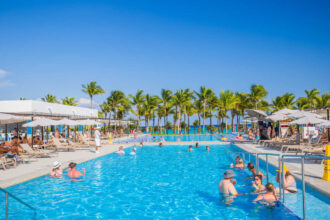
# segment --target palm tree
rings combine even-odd
[[[77,106],[78,104],[76,103],[78,103],[75,99],[74,97],[64,97],[66,98],[62,99],[62,104],[67,105],[73,106]]]
[[[316,107],[321,108],[329,107],[330,105],[330,92],[326,93],[324,93],[320,98],[319,95],[316,99]]]
[[[321,92],[317,89],[315,88],[309,91],[307,90],[305,90],[306,96],[309,101],[310,105],[310,108],[314,108],[316,103],[317,97],[317,95]]]
[[[250,91],[250,98],[253,104],[255,109],[258,109],[258,102],[262,101],[266,101],[264,99],[267,95],[268,93],[265,88],[261,85],[255,85],[255,84],[251,86]]]
[[[157,106],[159,102],[159,98],[156,96],[150,96],[148,93],[145,97],[145,102],[143,103],[143,107],[145,114],[146,131],[148,134],[149,130],[149,122],[154,113],[154,111]]]
[[[186,112],[188,121],[187,126],[188,124],[188,133],[186,134],[189,134],[190,130],[190,117],[194,115],[195,113],[196,115],[196,109],[194,108],[194,104],[190,102],[186,104],[185,107]]]
[[[250,104],[249,95],[248,93],[238,93],[240,92],[236,93],[237,101],[235,108],[236,108],[237,120],[237,128],[241,127],[240,126],[240,116],[244,116],[245,109],[247,109],[248,108]]]
[[[308,98],[304,97],[300,97],[296,102],[296,108],[302,110],[304,110],[310,108],[310,100],[309,102]]]
[[[213,94],[209,96],[207,101],[208,107],[208,116],[210,121],[209,123],[211,127],[212,125],[212,119],[213,115],[212,112],[216,109],[218,102],[218,98]],[[210,131],[212,135],[212,130],[210,130]]]
[[[272,99],[272,102],[271,107],[273,108],[273,112],[277,112],[279,110],[283,108],[282,100],[282,96],[278,96],[274,99]]]
[[[117,119],[118,115],[117,112],[122,108],[120,107],[126,105],[127,101],[127,99],[125,95],[122,91],[118,90],[113,90],[115,91],[111,91],[110,95],[107,99],[108,104],[110,105],[112,110],[114,113],[114,119]],[[115,131],[117,127],[116,128],[116,123],[115,126]],[[109,121],[110,123],[110,120]]]
[[[129,95],[130,99],[131,97],[132,103],[132,104],[136,106],[136,114],[138,118],[138,121],[137,130],[141,129],[140,128],[140,120],[141,122],[140,117],[142,116],[141,113],[140,109],[145,100],[145,96],[143,94],[143,90],[138,90],[135,95]]]
[[[168,121],[168,116],[167,112],[168,106],[171,102],[172,100],[172,91],[166,89],[162,89],[161,92],[161,97],[160,95],[161,102],[163,105],[165,113],[163,114],[165,115],[164,120],[164,125],[166,125]]]
[[[56,97],[57,96],[50,95],[52,94],[47,94],[45,97],[41,98],[42,101],[52,103],[59,103],[59,102]]]
[[[100,87],[102,86],[97,85],[95,81],[91,81],[93,82],[88,83],[90,84],[82,85],[83,90],[82,88],[82,90],[83,92],[89,95],[91,103],[91,109],[93,109],[93,96],[105,93],[105,91]]]
[[[206,109],[207,99],[215,93],[210,88],[206,88],[203,86],[200,87],[200,92],[196,92],[195,90],[195,93],[199,99],[203,104],[203,132],[205,135],[205,117]]]
[[[156,109],[157,116],[158,120],[158,124],[157,122],[159,130],[159,134],[161,134],[160,123],[162,119],[162,117],[165,117],[165,110],[163,106],[162,105],[158,105]],[[165,124],[164,125],[165,127]]]
[[[204,107],[202,102],[200,100],[196,100],[194,103],[195,108],[196,112],[196,113],[198,116],[198,128],[202,127],[201,126],[201,121],[200,119],[201,115],[203,112]]]
[[[110,116],[111,107],[109,104],[110,103],[105,102],[101,104],[100,107],[101,111],[103,114],[104,118],[107,118],[108,113]],[[106,130],[105,124],[104,122],[104,134]],[[110,117],[109,118],[109,126],[110,124]],[[110,131],[110,127],[108,127],[109,132]]]
[[[237,100],[233,92],[228,90],[222,91],[224,90],[221,90],[220,97],[219,99],[221,108],[224,110],[225,114],[227,114],[227,111],[232,110],[233,110],[237,101]],[[227,132],[227,119],[226,121],[226,134]],[[233,124],[233,120],[232,118],[232,122]],[[233,127],[232,128],[233,130]]]
[[[296,102],[295,100],[294,102],[295,96],[295,95],[291,93],[286,93],[282,96],[281,100],[283,109],[284,108],[286,108],[291,109],[294,105]]]

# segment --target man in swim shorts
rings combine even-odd
[[[82,177],[80,176],[85,176],[85,168],[83,168],[83,173],[80,173],[82,172],[76,170],[76,166],[77,164],[73,162],[72,161],[69,165],[70,170],[67,175],[71,178],[73,179],[78,178]]]

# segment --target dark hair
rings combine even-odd
[[[262,176],[258,174],[259,175],[255,175],[254,178],[257,177],[260,179],[261,183],[262,183]]]
[[[76,167],[77,164],[73,162],[72,161],[69,165],[69,166],[71,169]]]
[[[248,163],[248,169],[253,169],[254,167],[253,163],[249,162],[251,163]]]
[[[265,187],[268,192],[274,192],[275,188],[273,184],[271,183],[267,183]]]
[[[192,148],[194,146],[190,145],[189,144],[189,148]]]

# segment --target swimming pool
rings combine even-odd
[[[155,140],[154,141],[153,136],[150,136],[150,135],[137,138],[137,139],[134,138],[120,141],[117,143],[123,143],[142,142],[140,141],[149,142],[153,142],[160,141],[160,137],[164,138],[166,142],[175,142],[182,141],[180,142],[191,141],[197,142],[202,141],[221,141],[221,137],[223,137],[227,138],[226,141],[235,141],[236,135],[232,134],[224,134],[226,135],[220,134],[212,134],[207,135],[170,135],[158,136],[154,136]]]
[[[59,180],[44,176],[6,189],[38,209],[37,219],[52,219],[56,218],[69,219],[93,219],[97,218],[112,219],[129,219],[153,218],[160,219],[175,218],[180,219],[184,218],[233,219],[297,219],[296,214],[301,216],[301,194],[286,196],[286,208],[282,207],[272,209],[250,202],[256,197],[252,195],[238,197],[232,205],[225,205],[219,201],[218,184],[222,174],[233,160],[234,156],[232,152],[241,150],[234,145],[211,145],[211,152],[205,152],[205,145],[191,152],[187,152],[187,146],[180,146],[172,145],[161,148],[156,146],[146,146],[137,149],[137,156],[110,154],[78,165],[78,169],[85,167],[88,174],[80,181],[72,181],[66,177]],[[329,201],[330,200],[307,188],[307,207],[314,207],[307,210],[307,216],[311,219],[328,219]],[[10,218],[15,219],[30,219],[33,213],[11,199],[10,204]],[[246,170],[235,170],[238,182],[237,188],[238,192],[249,192],[250,188],[245,179],[248,175]],[[3,195],[1,195],[0,206],[0,218],[4,218],[4,204]],[[270,167],[271,176],[269,181],[274,182],[275,167]],[[261,162],[261,171],[266,166]],[[131,149],[125,149],[127,154]]]

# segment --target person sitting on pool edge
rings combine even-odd
[[[285,165],[284,166],[283,168],[284,172],[284,183],[285,193],[297,193],[297,189],[295,177],[292,175]],[[279,182],[279,176],[281,172],[281,168],[280,170],[277,170],[276,181],[277,182]],[[277,190],[279,190],[278,188]]]
[[[209,145],[206,146],[206,151],[210,151],[211,150]]]
[[[71,178],[75,179],[76,178],[80,178],[81,176],[85,176],[85,168],[83,168],[83,173],[80,172],[76,170],[76,166],[77,164],[73,162],[72,161],[69,165],[70,170],[67,175]]]
[[[274,206],[276,201],[277,202],[279,200],[276,194],[274,185],[271,183],[267,183],[265,189],[266,189],[266,193],[264,194],[259,194],[257,198],[253,201],[255,202],[259,201],[260,203]]]
[[[238,194],[234,185],[236,182],[233,178],[235,175],[233,171],[231,170],[226,170],[226,171],[223,175],[224,179],[219,182],[219,191],[222,195],[229,196],[234,196]]]
[[[255,175],[254,180],[254,182],[252,182],[252,185],[255,190],[254,191],[254,192],[259,193],[265,190],[265,186],[262,183],[262,176],[260,175]]]
[[[248,166],[247,166],[250,172],[251,171],[253,176],[253,178],[256,174],[257,176],[256,169],[253,164],[254,163],[249,162],[251,163],[248,163]],[[264,177],[263,173],[259,170],[258,176],[259,175],[263,176],[261,177],[263,178]]]
[[[123,151],[123,146],[120,146],[117,152],[115,153],[122,155],[126,154],[125,153],[125,151]]]
[[[61,168],[60,170],[61,164],[57,161],[56,160],[53,164],[53,168],[50,174],[52,176],[50,177],[55,177],[57,178],[62,177],[63,172]]]
[[[193,151],[194,150],[192,145],[189,145],[188,152]]]

